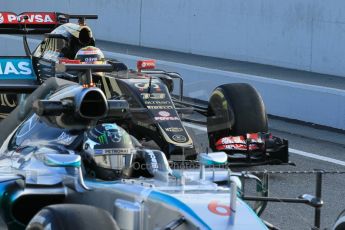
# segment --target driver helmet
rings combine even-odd
[[[88,46],[81,48],[77,53],[74,60],[79,60],[84,64],[104,64],[105,62],[105,58],[103,53],[99,48],[92,46]]]
[[[136,152],[130,136],[124,129],[114,124],[100,124],[85,133],[82,149],[82,156],[86,171],[90,176],[104,180],[111,180],[129,177],[135,152]]]

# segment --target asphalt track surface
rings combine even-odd
[[[270,131],[275,135],[289,140],[290,154],[290,161],[294,162],[297,166],[291,166],[287,165],[281,166],[259,166],[243,168],[232,168],[233,171],[261,171],[265,170],[280,171],[301,171],[319,169],[330,171],[345,171],[345,134],[340,133],[313,127],[274,119],[270,119]],[[263,219],[273,224],[281,229],[294,229],[299,230],[312,228],[314,221],[314,209],[309,206],[301,204],[273,203],[269,203],[265,211],[262,216]],[[323,174],[322,195],[324,204],[321,210],[321,229],[330,228],[339,214],[345,207],[345,174]],[[309,174],[275,174],[270,176],[270,196],[275,197],[288,197],[295,198],[303,194],[315,194],[315,175]],[[196,141],[197,151],[204,151],[207,144],[206,127],[199,125],[187,125],[188,129]],[[251,187],[254,192],[254,186],[246,188],[249,194]]]

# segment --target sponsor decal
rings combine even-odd
[[[116,148],[112,149],[103,149],[103,154],[108,154],[110,155],[115,154],[126,154],[130,153],[130,150],[126,148]]]
[[[174,135],[173,134],[172,139],[175,141],[181,143],[186,142],[187,138],[183,135],[178,134]]]
[[[84,60],[84,62],[88,63],[92,63],[98,61],[98,58],[96,57],[86,57]]]
[[[247,140],[243,137],[245,136],[228,136],[230,137],[226,137],[222,138],[216,142],[216,149],[219,150],[238,150],[242,151],[251,150],[256,150],[260,149],[260,146],[262,146],[263,142],[257,142],[256,140],[252,142],[247,142],[248,138]]]
[[[170,113],[166,111],[159,111],[158,114],[163,117],[169,117],[170,115]]]
[[[64,58],[59,58],[59,63],[62,64],[81,64],[81,61],[79,60],[75,60]]]
[[[228,205],[221,204],[217,201],[211,201],[208,205],[208,210],[214,214],[222,216],[230,216],[231,212],[230,206]]]
[[[98,155],[103,154],[103,150],[101,149],[95,149],[94,152],[94,154]]]
[[[143,102],[147,105],[162,105],[171,104],[171,102],[169,101],[152,101],[148,100]]]
[[[168,121],[179,120],[179,117],[155,117],[153,118],[157,121]]]
[[[52,19],[52,15],[50,14],[44,14],[46,13],[40,14],[32,14],[28,13],[30,14],[20,15],[17,18],[18,23],[19,22],[21,22],[25,20],[24,17],[25,15],[29,17],[28,18],[27,21],[31,23],[52,23],[55,21],[53,20]],[[10,21],[16,20],[12,17],[7,19]]]
[[[102,134],[97,137],[99,138],[97,138],[100,144],[107,144],[108,142],[107,137],[105,133]]]
[[[146,154],[147,152],[151,160],[150,165],[151,168],[153,172],[154,172],[158,171],[159,167],[158,166],[158,162],[155,155],[152,151],[146,151]]]
[[[98,55],[98,52],[89,48],[90,49],[86,50],[80,51],[83,55]]]
[[[17,15],[13,13],[9,12],[2,12],[0,15],[0,24],[25,24],[23,23],[30,24],[55,24],[56,22],[56,17],[55,13],[47,13],[41,12],[35,13],[31,12],[27,12],[20,15]],[[28,16],[28,19],[24,20],[24,16]]]
[[[136,83],[133,85],[141,91],[143,91],[149,88],[150,84],[149,83],[139,82],[140,83]],[[151,83],[151,89],[153,89],[157,92],[160,92],[161,90],[159,84],[155,83]]]
[[[264,141],[259,135],[255,133],[250,133],[252,134],[247,134],[245,138],[245,136],[234,136],[224,137],[220,139],[216,142],[216,149],[219,150],[238,150],[245,151],[249,149],[250,150],[257,150],[263,147]]]
[[[138,71],[142,70],[143,69],[154,69],[155,67],[155,60],[140,60],[138,61],[137,62],[137,67]]]
[[[262,149],[256,144],[249,144],[249,146],[248,146],[245,144],[229,144],[225,145],[217,145],[216,148],[218,150],[233,150],[244,151],[251,150],[249,151],[258,150]]]
[[[141,97],[142,96],[144,100],[149,99],[163,99],[167,96],[166,95],[165,93],[141,93]]]
[[[66,144],[69,144],[73,139],[73,137],[65,132],[62,132],[61,134],[57,139],[58,142],[62,142]]]
[[[168,127],[170,128],[165,128],[166,131],[171,132],[182,132],[183,130],[183,128],[177,127]]]
[[[122,132],[121,132],[117,129],[113,129],[115,130],[107,131],[107,135],[109,139],[110,138],[111,141],[115,143],[117,143],[121,141],[122,139],[122,134],[123,136]]]
[[[243,136],[233,136],[235,137],[230,136],[229,137],[225,137],[221,139],[221,144],[246,144],[246,142]]]
[[[173,106],[147,106],[148,109],[174,109]]]
[[[19,58],[15,59],[11,58],[0,58],[0,79],[36,79],[35,75],[34,74],[32,68],[31,60],[28,58]]]

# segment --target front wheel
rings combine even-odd
[[[74,230],[78,229],[89,230],[100,229],[109,230],[120,229],[112,217],[109,212],[99,208],[87,205],[73,204],[59,204],[57,205],[51,205],[44,208],[33,217],[26,229],[29,230],[42,230],[48,228],[52,230],[58,230],[62,229],[67,230]]]
[[[268,132],[268,124],[266,110],[262,98],[255,88],[248,84],[244,83],[234,83],[232,84],[226,84],[218,86],[212,93],[208,105],[207,128],[210,146],[215,152],[215,144],[220,138],[228,136],[235,136],[246,135],[247,133]]]

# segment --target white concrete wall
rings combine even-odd
[[[94,29],[95,36],[99,39],[124,43],[212,56],[260,63],[336,75],[345,76],[345,0],[339,0],[198,0],[98,0],[94,1],[86,0],[62,0],[58,1],[36,0],[18,0],[14,1],[0,0],[1,11],[13,11],[18,13],[24,11],[59,11],[71,13],[94,13],[99,15],[99,21],[90,22]]]
[[[140,6],[141,0],[97,0],[93,1],[87,0],[62,0],[58,1],[46,0],[32,0],[28,1],[24,0],[9,1],[5,0],[0,0],[0,11],[9,11],[19,13],[29,11],[46,11],[67,13],[74,14],[97,14],[100,18],[97,20],[89,20],[88,24],[92,27],[94,34],[97,39],[120,42],[120,43],[139,44],[140,34]]]

